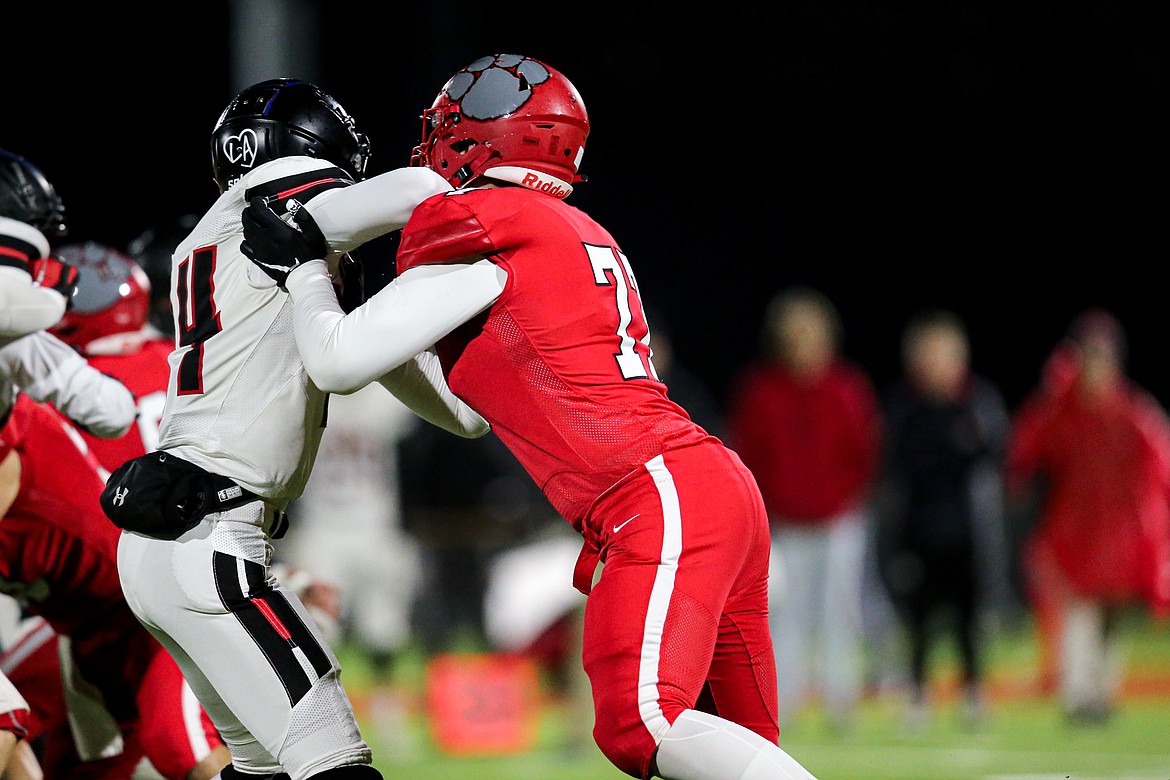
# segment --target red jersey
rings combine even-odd
[[[506,287],[489,310],[455,330],[436,345],[450,388],[485,418],[560,514],[580,531],[596,497],[656,455],[712,438],[668,397],[652,366],[649,331],[631,264],[611,235],[583,212],[558,199],[519,187],[462,190],[432,197],[419,205],[402,231],[397,260],[399,274],[415,266],[487,257],[508,272]]]
[[[133,394],[137,410],[137,417],[128,434],[112,439],[102,439],[82,432],[83,437],[103,468],[111,472],[127,460],[157,449],[159,426],[165,402],[169,377],[168,357],[174,346],[172,339],[165,336],[146,340],[131,353],[112,355],[87,355],[86,360],[96,369],[121,381]]]
[[[75,430],[56,411],[21,394],[0,434],[0,460],[15,449],[21,453],[22,470],[20,491],[0,523],[0,586],[34,613],[44,616],[57,632],[75,636],[107,630],[113,614],[118,625],[135,620],[125,603],[118,576],[116,560],[120,530],[111,523],[101,509],[98,498],[105,485],[94,457],[77,446]]]
[[[813,524],[827,521],[857,506],[864,498],[876,474],[880,451],[880,414],[877,396],[869,377],[854,365],[839,358],[823,376],[813,382],[797,380],[785,367],[771,363],[759,363],[746,370],[733,392],[728,422],[730,443],[756,477],[770,516],[774,522]]]
[[[1145,599],[1158,616],[1170,615],[1170,420],[1156,398],[1129,380],[1119,385],[1109,397],[1088,404],[1076,392],[1074,363],[1057,349],[1047,367],[1047,385],[1026,398],[1015,415],[1006,466],[1010,488],[1019,492],[1035,475],[1043,475],[1046,487],[1040,521],[1028,543],[1049,552],[1073,587],[1082,595],[1119,604]]]

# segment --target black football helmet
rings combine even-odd
[[[328,160],[346,172],[356,181],[364,176],[370,149],[368,138],[357,131],[352,117],[335,99],[311,83],[288,77],[257,82],[240,93],[227,105],[215,125],[210,143],[213,176],[221,191],[225,190],[245,173],[256,166],[274,159],[295,155],[304,155]]]
[[[0,149],[0,215],[26,223],[40,230],[50,242],[68,234],[68,226],[63,201],[39,168],[21,156]]]

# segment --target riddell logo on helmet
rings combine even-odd
[[[525,174],[520,182],[522,186],[559,198],[564,198],[569,194],[570,190],[566,189],[562,184],[555,180],[549,179],[544,179],[535,173],[530,172]]]

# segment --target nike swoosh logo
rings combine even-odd
[[[630,518],[624,522],[613,527],[613,533],[617,533],[623,528],[630,522],[640,516],[640,512]]]

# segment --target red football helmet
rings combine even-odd
[[[85,353],[89,344],[102,337],[141,330],[147,322],[150,302],[150,282],[144,270],[128,255],[114,248],[94,242],[64,245],[54,252],[55,256],[78,269],[79,279],[71,305],[62,318],[50,331],[63,341]]]
[[[425,165],[436,171],[457,189],[483,176],[517,184],[564,199],[572,190],[572,184],[585,178],[577,174],[590,128],[586,109],[580,94],[564,75],[542,62],[522,55],[500,54],[480,58],[455,74],[443,87],[431,108],[424,112],[421,144],[414,149],[411,165]]]

